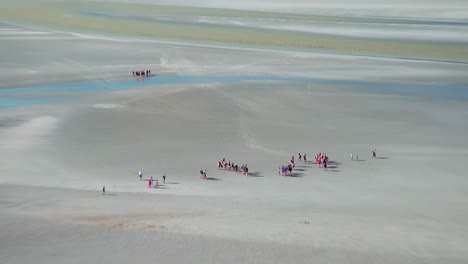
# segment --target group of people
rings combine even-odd
[[[283,165],[279,167],[278,168],[278,174],[283,176],[290,175],[291,175],[295,167],[295,156],[293,155],[287,165]],[[322,168],[322,164],[324,169],[325,170],[327,171],[327,169],[329,161],[328,156],[324,153],[320,153],[315,156],[316,163],[319,165],[319,168]],[[298,153],[298,162],[302,162],[307,163],[307,156],[305,152],[303,156],[301,153]]]
[[[283,176],[288,175],[290,175],[292,172],[293,168],[291,164],[286,165],[288,166],[282,165],[282,166],[278,168],[278,174]]]
[[[149,180],[148,178],[148,188],[153,188],[151,187],[157,188],[159,184],[158,185],[158,180],[156,179],[155,181],[152,176]]]
[[[319,153],[319,154],[315,156],[316,161],[319,166],[320,169],[322,166],[323,165],[324,170],[327,171],[327,169],[329,161],[328,156],[324,153]]]
[[[287,165],[283,165],[278,168],[278,174],[283,176],[290,175],[295,167],[295,156],[293,155]],[[218,161],[218,169],[230,170],[231,171],[239,172],[239,165],[235,163],[230,161],[230,160],[226,162],[226,158],[223,158],[222,161]],[[329,160],[328,156],[324,153],[320,153],[315,156],[316,163],[318,164],[319,168],[323,167],[326,172],[327,170]],[[159,185],[158,180],[153,179],[153,177],[150,177],[147,182],[148,182],[148,188],[157,188]],[[307,163],[307,155],[305,154],[298,153],[298,161],[301,162]],[[240,168],[240,170],[244,175],[248,175],[249,171],[247,164],[243,164]],[[200,171],[200,178],[206,180],[207,178],[207,169]],[[358,155],[351,153],[351,160],[358,159]],[[141,169],[138,173],[140,180],[143,180],[143,173]],[[372,152],[372,157],[376,159],[376,148]],[[162,177],[164,184],[166,179],[166,174],[164,173]],[[147,75],[150,74],[150,71],[145,72],[140,72]],[[103,186],[103,194],[105,194],[105,186]]]
[[[206,170],[202,170],[204,169],[200,170],[200,179],[206,180],[207,178],[207,170],[205,169]]]
[[[158,188],[159,184],[158,180],[153,179],[153,177],[151,177],[147,180],[148,188]],[[142,170],[139,170],[138,175],[138,176],[140,180],[143,180],[143,174]],[[163,183],[165,183],[166,177],[166,173],[164,173],[162,177],[163,179]]]
[[[151,76],[151,70],[147,70],[143,71],[132,71],[132,73],[133,77],[137,76],[146,77],[144,76],[148,77]]]
[[[293,155],[290,160],[289,160],[287,165],[282,165],[282,166],[278,168],[278,174],[283,176],[288,175],[290,175],[295,167],[295,156]],[[299,152],[298,154],[298,161],[302,161],[306,162],[307,158],[305,153],[303,157]]]
[[[218,169],[230,170],[231,171],[239,172],[239,166],[233,162],[231,164],[231,161],[226,162],[226,158],[223,158],[222,161],[218,161]],[[248,175],[248,169],[249,171],[247,164],[244,164],[240,167],[242,174],[247,175]]]
[[[359,160],[359,158],[358,154],[354,153],[351,153],[350,157],[352,161],[353,160]],[[372,151],[372,158],[376,158],[377,157],[376,154],[376,149],[375,149],[373,150]]]
[[[304,161],[302,162],[307,163],[307,157],[306,153],[304,153],[303,157],[300,152],[299,154],[298,152],[298,161],[300,162]],[[294,156],[293,157],[294,159]]]

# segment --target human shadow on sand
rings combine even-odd
[[[165,184],[173,184],[171,185],[181,184],[178,182],[168,182]]]
[[[389,157],[374,157],[377,159],[389,159]]]
[[[263,177],[265,176],[261,175],[261,172],[249,172],[247,175],[247,176],[252,177]]]
[[[284,175],[286,177],[303,177],[304,174],[302,173],[293,173]]]
[[[106,193],[103,195],[108,196],[117,196],[117,194],[115,193]]]
[[[310,166],[304,165],[296,165],[295,168],[311,168],[315,166],[309,165]]]
[[[306,171],[304,169],[300,168],[296,168],[293,170],[298,171]]]
[[[215,181],[220,181],[221,179],[216,178],[212,177],[207,177],[206,180]]]
[[[168,186],[162,185],[158,185],[158,187],[153,188],[156,189],[172,189],[167,187]]]
[[[341,165],[341,163],[336,161],[329,161],[327,165],[327,168],[332,170],[328,170],[330,171],[338,171],[340,170],[336,170]],[[334,170],[332,169],[336,169]]]

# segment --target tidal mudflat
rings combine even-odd
[[[465,176],[468,157],[468,88],[466,41],[461,33],[468,27],[462,17],[446,20],[432,12],[420,13],[401,4],[401,15],[371,16],[342,1],[338,10],[349,10],[350,16],[339,12],[281,12],[259,9],[257,5],[242,2],[243,11],[219,3],[179,1],[168,7],[161,0],[148,4],[110,2],[52,1],[1,1],[0,15],[0,263],[60,263],[154,261],[169,263],[287,263],[467,263],[468,181]],[[249,175],[216,168],[221,159],[249,165]],[[278,167],[285,166],[294,154],[296,165],[291,175],[278,175]],[[325,153],[331,158],[327,171],[313,160],[318,153]],[[152,77],[132,77],[132,71],[151,69]],[[158,179],[159,188],[147,188],[148,178]],[[298,162],[298,153],[307,154],[308,162]],[[199,170],[207,170],[207,180],[200,179]],[[305,4],[298,0],[292,6]]]

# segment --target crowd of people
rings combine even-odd
[[[218,169],[231,170],[229,171],[239,172],[239,165],[236,163],[230,161],[226,162],[226,158],[223,158],[222,161],[218,161],[218,166],[217,164]],[[243,164],[240,168],[240,170],[244,175],[248,175],[248,170],[249,172],[248,166],[247,164]]]
[[[240,172],[244,175],[249,175],[249,169],[247,164],[243,164],[240,169],[238,164],[230,161],[226,161],[226,158],[224,158],[218,162],[217,166],[219,171],[221,169],[236,172],[236,173]],[[296,165],[295,155],[293,155],[289,161],[287,165],[283,165],[278,168],[278,174],[284,176],[291,175]],[[315,160],[319,168],[322,168],[326,171],[328,171],[329,157],[324,153],[319,153],[315,156]],[[151,177],[147,181],[148,188],[158,188],[159,184],[158,180]],[[302,162],[307,163],[307,155],[305,154],[298,153],[298,162]],[[207,170],[203,169],[198,172],[200,172],[200,179],[207,180]],[[358,160],[358,155],[354,153],[351,153],[351,160]],[[139,170],[138,175],[139,179],[143,181],[143,174],[142,170]],[[372,158],[376,158],[376,148],[372,152]],[[162,177],[164,184],[166,180],[166,174],[164,173]],[[105,186],[103,186],[102,194],[105,194]],[[149,75],[149,70],[145,73]]]

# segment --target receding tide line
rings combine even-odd
[[[219,82],[226,83],[231,82],[254,81],[282,81],[291,80],[291,78],[283,77],[260,77],[238,76],[223,76],[207,77],[185,76],[151,76],[153,77],[140,79],[120,80],[105,82],[99,81],[74,83],[58,84],[35,86],[12,88],[0,88],[0,94],[13,94],[37,92],[56,91],[74,91],[78,92],[83,91],[118,90],[125,89],[136,88],[141,86],[175,84],[194,83],[208,83]]]

